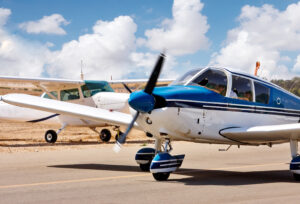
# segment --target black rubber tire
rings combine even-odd
[[[155,180],[160,181],[164,181],[168,180],[169,176],[170,176],[170,172],[166,172],[168,173],[154,173],[152,174],[155,179]]]
[[[119,134],[117,133],[115,137],[115,140],[118,141],[119,137],[124,133],[120,131],[119,130]]]
[[[150,162],[146,164],[140,164],[140,169],[145,172],[149,172],[150,170],[150,165],[151,163]]]
[[[102,129],[99,136],[102,141],[105,142],[109,142],[111,138],[111,132],[107,129]]]
[[[299,181],[300,181],[300,174],[293,173],[294,180]]]
[[[48,143],[55,143],[57,140],[57,133],[53,130],[48,130],[47,132],[46,130],[45,137],[45,141]]]

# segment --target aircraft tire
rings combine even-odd
[[[300,174],[293,173],[294,180],[299,181],[300,181]]]
[[[145,172],[149,172],[150,170],[150,165],[151,163],[150,162],[146,164],[140,164],[140,169]]]
[[[109,142],[111,138],[111,132],[107,129],[102,129],[99,136],[100,136],[100,139],[104,142]]]
[[[53,130],[48,130],[47,132],[46,130],[45,137],[45,141],[48,143],[55,143],[57,140],[57,133]]]
[[[161,173],[154,173],[152,174],[155,180],[160,181],[164,181],[168,180],[169,176],[170,176],[170,172],[165,172]]]
[[[117,133],[115,137],[115,140],[118,141],[119,137],[124,133],[120,131],[119,130],[119,134]]]

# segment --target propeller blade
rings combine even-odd
[[[134,124],[138,117],[140,112],[136,112],[136,113],[131,122],[127,128],[126,132],[122,134],[116,142],[116,144],[114,146],[114,151],[117,153],[121,150],[122,146],[122,144],[124,144],[126,140],[126,138],[129,133],[134,125]]]
[[[162,68],[163,62],[164,64],[165,55],[162,53],[161,53],[154,68],[148,81],[144,91],[145,93],[152,94],[152,92],[155,86],[160,73]]]
[[[122,83],[125,89],[130,93],[132,93],[131,89],[124,83]]]

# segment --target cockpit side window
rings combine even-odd
[[[232,87],[230,95],[231,98],[236,98],[241,100],[252,101],[253,101],[253,94],[252,89],[251,80],[250,80],[246,78],[234,75],[232,75]]]
[[[208,89],[216,92],[224,96],[226,95],[227,85],[227,78],[226,74],[222,71],[209,69],[193,80],[192,84],[196,84],[204,87]]]
[[[254,98],[256,98],[256,102],[259,103],[267,104],[269,103],[270,93],[270,88],[267,87],[257,82],[254,82],[255,92],[256,97]]]

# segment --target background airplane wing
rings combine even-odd
[[[300,123],[297,123],[293,124],[274,125],[264,126],[258,126],[246,128],[235,127],[229,128],[224,129],[220,131],[220,134],[230,139],[239,141],[244,142],[261,142],[265,141],[286,140],[284,141],[291,139],[291,138],[296,139],[300,139]]]
[[[132,121],[132,116],[129,114],[113,111],[86,106],[72,103],[65,102],[33,96],[25,94],[8,94],[1,97],[1,100],[5,102],[13,105],[45,111],[50,112],[72,116],[82,119],[97,121],[105,123],[109,125],[126,126]],[[137,128],[137,124],[135,122],[134,126]]]
[[[52,91],[57,89],[59,87],[68,88],[69,86],[73,87],[75,85],[80,84],[84,84],[84,80],[71,80],[65,79],[45,78],[34,78],[16,77],[4,76],[0,76],[0,87],[4,87],[11,88],[11,87],[16,88],[30,88],[47,89],[48,91]]]

